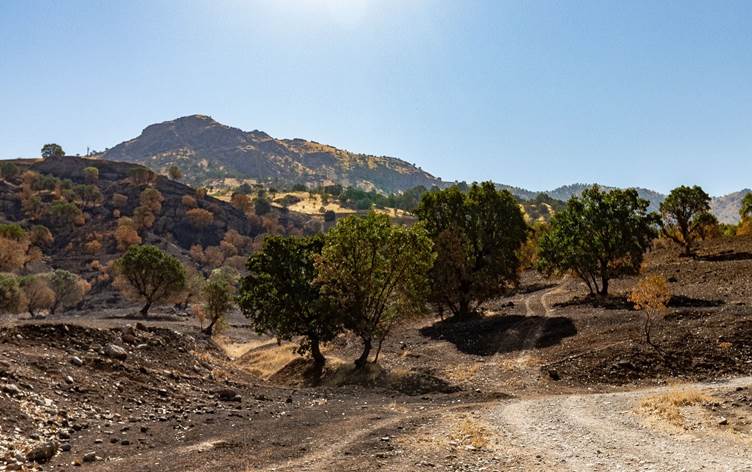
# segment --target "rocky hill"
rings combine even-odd
[[[338,184],[383,192],[395,192],[421,185],[428,187],[442,183],[439,179],[411,164],[396,158],[358,154],[303,139],[276,139],[261,131],[248,132],[219,123],[208,116],[194,115],[148,126],[138,137],[115,146],[102,154],[105,159],[143,164],[158,172],[163,172],[174,164],[181,169],[187,182],[194,185],[211,185],[227,178],[257,180],[289,185],[301,183],[316,185]]]
[[[740,218],[739,213],[741,206],[742,199],[749,193],[752,192],[750,189],[743,189],[743,190],[718,197],[714,197],[711,202],[711,210],[721,223],[732,224],[738,223]]]

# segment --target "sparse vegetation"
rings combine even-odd
[[[635,309],[642,310],[645,314],[645,320],[643,329],[645,341],[648,345],[655,346],[651,339],[651,333],[653,317],[663,315],[667,310],[667,305],[672,295],[667,281],[664,277],[657,275],[641,278],[629,294],[629,301],[635,304]]]

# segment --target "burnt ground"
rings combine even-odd
[[[551,281],[531,272],[523,274],[519,292],[488,304],[483,317],[463,322],[424,318],[398,328],[384,344],[378,367],[354,377],[345,366],[359,354],[359,340],[343,335],[326,348],[330,366],[315,382],[305,374],[308,365],[295,359],[292,348],[254,334],[237,314],[230,319],[230,327],[213,341],[201,335],[195,321],[168,313],[143,322],[124,316],[135,311],[127,308],[77,313],[39,322],[6,317],[0,330],[0,462],[9,470],[20,464],[30,470],[26,455],[34,449],[46,470],[77,468],[94,470],[477,470],[481,469],[560,470],[557,458],[525,448],[523,439],[545,433],[530,430],[519,415],[552,419],[575,404],[590,405],[607,415],[610,392],[635,392],[679,382],[706,381],[752,375],[752,258],[752,237],[714,240],[703,245],[696,258],[681,258],[672,247],[651,252],[644,271],[667,276],[675,296],[668,314],[654,323],[655,348],[641,342],[642,314],[631,309],[624,295],[635,278],[615,281],[611,301],[592,304],[580,282],[570,277]],[[715,394],[721,401],[713,406],[744,434],[748,434],[752,408],[746,388]],[[108,343],[125,348],[126,358],[107,350]],[[617,397],[627,408],[632,396]]]

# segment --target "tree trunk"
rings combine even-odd
[[[209,325],[205,328],[203,332],[208,335],[211,336],[212,336],[214,326],[218,319],[219,318],[214,318]]]
[[[386,337],[381,337],[379,340],[376,353],[373,362],[376,363],[378,362],[379,355],[381,351],[383,342],[385,338]]]
[[[326,360],[321,352],[320,347],[320,342],[317,336],[309,336],[311,345],[311,351],[312,357],[316,366],[321,366],[325,365]]]
[[[363,338],[363,351],[359,358],[355,362],[355,368],[359,369],[363,368],[367,362],[370,351],[372,347],[372,343],[370,338]]]
[[[148,317],[148,312],[150,308],[152,303],[151,301],[147,301],[146,303],[140,311],[140,313],[144,318]]]
[[[646,313],[644,327],[644,331],[646,342],[647,344],[652,346],[652,343],[650,335],[651,329],[651,320],[650,315]]]
[[[606,297],[608,294],[609,283],[609,279],[608,276],[602,276],[602,281],[601,285],[600,294],[602,297]]]

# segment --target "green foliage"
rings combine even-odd
[[[572,272],[584,281],[592,294],[607,295],[609,282],[612,277],[639,271],[643,256],[656,234],[657,217],[647,212],[649,202],[640,198],[634,189],[603,192],[596,185],[582,192],[582,196],[571,198],[563,209],[552,218],[550,230],[543,233],[539,241],[538,269],[547,273],[561,273]]]
[[[406,317],[424,313],[428,284],[427,273],[433,263],[432,243],[421,223],[411,227],[392,225],[387,216],[371,212],[367,217],[348,217],[341,220],[328,232],[320,259],[316,261],[317,282],[322,284],[322,293],[334,300],[334,308],[347,327],[362,339],[364,347],[363,352],[356,362],[356,367],[363,367],[367,361],[373,341],[378,341],[379,348],[395,322]]]
[[[94,207],[102,203],[103,199],[102,193],[96,185],[88,184],[80,184],[74,186],[72,190],[76,196],[77,201],[84,207]]]
[[[16,241],[22,241],[26,239],[27,235],[26,231],[19,225],[14,223],[8,224],[0,224],[0,238],[10,239]]]
[[[18,168],[15,163],[9,162],[2,162],[0,165],[0,175],[3,179],[8,180],[13,179],[18,176],[20,172]]]
[[[239,301],[240,308],[259,334],[269,333],[281,340],[290,340],[298,336],[302,337],[298,353],[303,354],[310,351],[317,365],[326,362],[320,350],[320,343],[330,341],[342,330],[341,322],[331,309],[329,300],[321,294],[320,286],[315,281],[316,274],[315,259],[322,251],[324,240],[321,235],[304,238],[273,236],[265,238],[262,249],[251,256],[247,263],[248,274],[241,282]]]
[[[49,144],[45,144],[41,149],[41,156],[44,158],[64,157],[65,153],[60,145],[53,143]]]
[[[234,305],[237,280],[237,272],[228,268],[221,268],[213,270],[203,286],[202,293],[204,304],[204,314],[209,317],[210,323],[204,331],[207,335],[212,335],[216,327],[223,324],[226,314],[231,310]]]
[[[455,316],[464,317],[476,311],[482,303],[503,293],[510,283],[515,283],[520,262],[518,251],[527,238],[527,228],[518,204],[509,192],[497,190],[491,182],[474,184],[464,193],[456,186],[440,191],[425,193],[416,213],[424,224],[433,241],[438,257],[430,273],[432,288],[430,300],[442,308],[447,307]]]
[[[23,310],[25,303],[25,297],[18,281],[18,278],[12,274],[6,273],[0,273],[0,313],[17,313]]]
[[[683,247],[683,253],[688,256],[693,254],[695,240],[702,238],[702,227],[708,223],[707,216],[710,210],[710,196],[698,186],[681,186],[672,190],[660,206],[660,210],[662,217],[662,232],[667,237]]]
[[[80,209],[73,203],[61,201],[56,201],[48,207],[46,217],[50,225],[57,228],[68,228],[78,221],[83,215]]]
[[[148,316],[148,311],[152,304],[162,301],[182,291],[186,283],[186,271],[178,259],[151,245],[135,245],[130,247],[122,257],[116,260],[115,267],[116,272],[121,279],[117,287],[122,289],[126,295],[132,294],[139,298],[144,300],[145,304],[141,310],[142,316]]]
[[[83,169],[83,173],[86,181],[93,184],[97,182],[99,178],[99,169],[95,167],[90,166]]]

